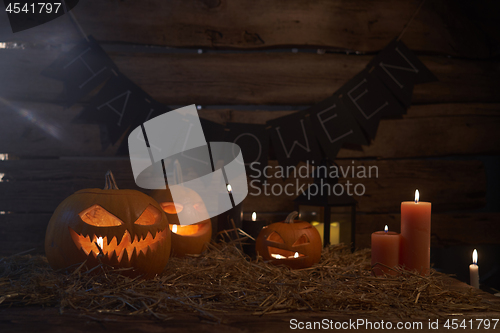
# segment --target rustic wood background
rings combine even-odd
[[[157,100],[168,105],[202,104],[201,116],[217,122],[263,123],[320,101],[330,95],[361,70],[373,56],[399,34],[421,1],[380,0],[332,1],[269,0],[263,1],[226,0],[118,1],[86,0],[79,3],[73,11],[84,31],[97,39],[122,72]],[[499,244],[498,209],[484,211],[495,175],[484,164],[484,156],[498,158],[500,151],[500,69],[498,58],[500,51],[499,31],[491,1],[470,2],[438,0],[426,2],[402,39],[440,80],[415,87],[412,106],[402,119],[382,120],[375,141],[359,150],[341,149],[337,163],[345,165],[378,165],[380,178],[363,180],[367,193],[358,199],[357,247],[369,247],[371,233],[387,224],[399,228],[399,205],[402,200],[411,200],[415,188],[420,188],[422,199],[433,202],[432,245],[436,247],[452,244]],[[67,15],[39,27],[19,33],[0,50],[0,159],[8,155],[0,164],[0,256],[35,248],[41,254],[46,225],[54,209],[65,197],[82,188],[103,186],[103,175],[107,169],[113,169],[121,188],[135,188],[128,159],[115,157],[116,146],[101,150],[98,126],[70,123],[85,102],[66,110],[56,104],[62,91],[62,83],[41,76],[40,71],[82,37],[73,21]],[[242,209],[247,212],[256,211],[273,221],[294,207],[290,197],[272,198],[248,196]]]

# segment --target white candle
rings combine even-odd
[[[476,249],[475,248],[472,255],[473,261],[473,263],[469,266],[470,274],[470,285],[476,288],[479,288],[479,275],[477,261],[477,257],[478,257]]]

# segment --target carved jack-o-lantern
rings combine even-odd
[[[172,255],[178,257],[183,257],[187,254],[199,254],[205,249],[211,238],[212,231],[211,222],[205,205],[200,196],[194,191],[188,188],[184,187],[179,189],[178,193],[182,191],[181,199],[174,203],[169,189],[155,191],[150,195],[158,201],[168,217],[172,234]],[[185,218],[194,221],[202,221],[197,223],[188,225],[179,225],[179,215],[183,219]]]
[[[296,212],[289,214],[285,221],[271,224],[263,228],[256,239],[256,251],[262,256],[264,260],[276,265],[285,265],[293,269],[297,269],[309,267],[320,261],[322,247],[320,234],[312,225],[304,221],[294,221],[294,218],[299,214]]]
[[[146,194],[133,190],[119,190],[110,171],[106,175],[106,185],[104,189],[86,189],[78,191],[64,200],[56,209],[48,225],[45,242],[45,252],[50,265],[55,269],[65,268],[86,260],[89,267],[96,266],[99,262],[118,268],[133,268],[123,272],[129,275],[143,275],[148,278],[162,272],[170,256],[171,233],[168,227],[168,219],[157,202]]]

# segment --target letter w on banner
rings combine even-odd
[[[267,122],[269,135],[275,151],[279,164],[284,167],[289,166],[295,166],[301,161],[320,162],[321,158],[320,150],[312,128],[306,118],[310,115],[305,111],[302,111],[283,117],[278,118]]]

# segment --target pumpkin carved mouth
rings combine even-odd
[[[308,257],[303,254],[296,251],[291,251],[274,247],[268,246],[268,250],[270,255],[273,259],[295,259]]]
[[[83,251],[88,257],[91,253],[96,258],[100,252],[99,247],[102,251],[103,255],[108,257],[111,260],[115,259],[120,263],[125,256],[130,262],[133,257],[137,257],[141,252],[145,255],[149,252],[155,251],[167,237],[168,229],[154,233],[148,232],[145,238],[135,235],[133,239],[127,229],[119,239],[115,236],[108,240],[107,236],[101,237],[97,235],[88,235],[84,236],[76,232],[70,227],[68,227],[73,240],[78,249]]]

